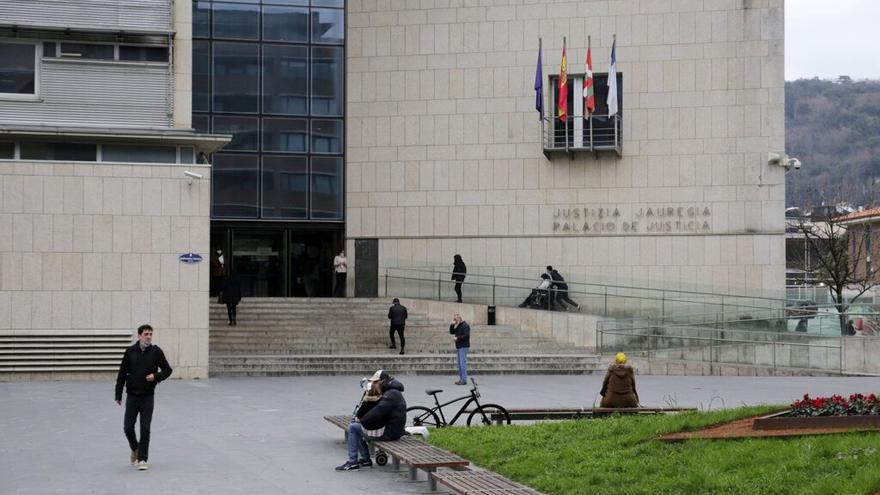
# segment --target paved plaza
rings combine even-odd
[[[150,471],[140,473],[128,465],[128,448],[122,431],[123,409],[114,403],[112,382],[64,382],[0,383],[0,494],[261,494],[392,494],[427,493],[427,482],[409,482],[405,476],[392,472],[390,466],[357,472],[337,473],[332,468],[345,460],[342,432],[322,419],[324,414],[344,414],[351,410],[359,397],[358,377],[326,377],[243,378],[164,382],[158,389],[152,429]],[[767,403],[784,403],[805,393],[822,395],[877,391],[877,378],[747,377],[687,377],[641,376],[636,378],[644,405],[714,408]],[[484,400],[510,407],[590,406],[597,403],[602,376],[507,376],[477,377]],[[409,405],[426,404],[425,387],[444,388],[444,398],[466,392],[465,387],[452,386],[453,376],[401,376]]]

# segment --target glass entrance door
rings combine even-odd
[[[285,297],[283,276],[284,272],[283,261],[283,231],[262,233],[258,232],[235,231],[233,237],[232,261],[231,270],[240,277],[242,297]]]
[[[290,258],[290,295],[296,297],[332,297],[334,276],[333,259],[340,244],[335,232],[316,232],[312,233],[298,232],[291,232],[289,248]]]

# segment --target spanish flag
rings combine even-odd
[[[565,122],[568,115],[567,112],[567,97],[568,93],[567,72],[567,62],[565,48],[565,42],[564,40],[560,71],[558,83],[558,113],[559,119],[563,122]]]

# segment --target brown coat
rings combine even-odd
[[[636,388],[633,369],[630,365],[612,364],[607,371],[600,394],[603,398],[601,402],[601,407],[609,407],[613,408],[626,407],[639,407],[639,400]]]

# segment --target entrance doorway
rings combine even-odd
[[[235,273],[241,278],[242,297],[331,297],[333,289],[333,258],[343,247],[343,226],[339,224],[266,224],[254,225],[248,222],[216,222],[212,222],[211,241],[212,252],[222,251],[224,258],[223,276],[211,271],[210,290],[214,297],[222,288],[226,276]]]

